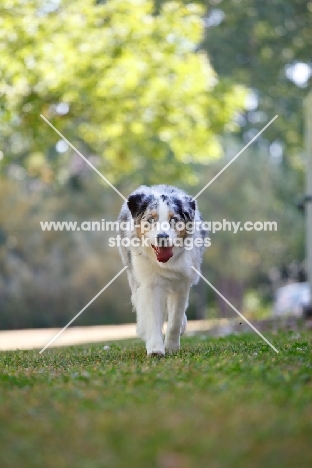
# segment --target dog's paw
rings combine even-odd
[[[154,356],[161,357],[165,355],[165,350],[163,342],[159,340],[151,340],[151,342],[147,342],[146,345],[146,349],[148,357],[149,356]]]
[[[175,353],[173,352],[179,351],[180,347],[180,343],[178,342],[171,342],[173,341],[165,343],[165,346],[166,352],[171,353]]]
[[[147,353],[148,358],[149,357],[152,357],[161,358],[165,356],[165,353],[161,352],[158,351],[158,352]]]

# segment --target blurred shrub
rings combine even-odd
[[[0,292],[1,328],[49,327],[64,325],[89,302],[122,267],[117,248],[109,248],[107,240],[109,234],[104,232],[91,232],[41,231],[39,221],[64,220],[75,220],[79,223],[86,220],[116,219],[120,206],[120,201],[100,185],[94,184],[92,176],[81,193],[63,188],[55,190],[42,186],[39,191],[31,189],[31,181],[16,182],[9,180],[1,180],[0,237],[0,269],[2,273],[0,279]],[[125,274],[123,274],[76,320],[76,325],[90,324],[121,323],[135,320],[135,315],[131,313],[130,295]]]

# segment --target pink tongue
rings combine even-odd
[[[158,247],[158,251],[156,251],[157,260],[160,262],[165,263],[170,259],[173,255],[172,247]]]

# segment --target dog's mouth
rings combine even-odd
[[[173,251],[172,246],[160,247],[162,246],[156,246],[152,244],[151,245],[156,255],[157,259],[158,262],[165,263],[173,256]]]

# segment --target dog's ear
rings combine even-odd
[[[184,197],[182,205],[183,218],[187,221],[194,221],[196,208],[196,201],[187,195],[187,196]]]
[[[144,212],[151,200],[151,195],[149,195],[143,192],[137,192],[130,195],[127,201],[127,204],[132,216],[134,219]]]
[[[186,221],[193,221],[195,217],[195,212],[197,207],[196,205],[196,201],[192,199],[192,197],[186,195],[182,197],[175,197],[173,201],[176,207],[177,212],[182,219]]]
[[[193,210],[195,212],[197,207],[196,202],[196,200],[193,200],[193,198],[189,196],[187,196],[187,202],[191,210]]]
[[[193,197],[187,196],[186,196],[184,201],[183,204],[183,211],[184,215],[187,220],[193,221],[195,217],[196,205],[196,201],[191,198]]]

